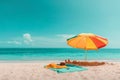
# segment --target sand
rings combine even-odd
[[[59,74],[51,70],[43,68],[45,67],[43,66],[49,63],[53,62],[55,61],[41,61],[39,62],[0,62],[0,80],[120,80],[120,62],[107,62],[109,63],[101,66],[87,66],[88,70],[79,72],[65,73],[61,73]]]

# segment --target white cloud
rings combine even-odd
[[[17,37],[13,38],[10,40],[4,41],[0,41],[0,44],[11,45],[16,45],[17,47],[17,45],[21,46],[34,47],[68,47],[66,43],[66,39],[67,39],[74,36],[75,35],[69,34],[60,34],[49,37],[51,36],[48,37],[46,36],[31,36],[31,34],[27,33],[26,33],[21,36],[23,37]],[[26,44],[28,45],[25,45]]]
[[[31,46],[40,47],[66,47],[66,40],[60,37],[43,37],[39,36],[37,37],[33,37],[33,41],[34,40],[31,45]]]
[[[21,45],[22,43],[18,41],[7,41],[8,44],[14,44]]]
[[[70,34],[59,34],[57,35],[56,35],[52,37],[47,37],[43,36],[45,37],[41,36],[37,36],[35,38],[35,36],[31,38],[34,40],[31,45],[33,46],[44,47],[68,47],[66,43],[66,41],[67,39],[72,37],[76,35]]]
[[[56,36],[66,39],[70,38],[76,35],[70,34],[60,34]]]
[[[33,41],[31,35],[29,33],[25,33],[24,35],[23,33],[24,43],[28,44],[32,42]]]
[[[14,40],[9,40],[11,41],[0,41],[0,44],[12,44],[21,45],[22,43],[22,42]]]

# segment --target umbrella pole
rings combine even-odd
[[[87,50],[85,50],[85,61],[87,61]]]

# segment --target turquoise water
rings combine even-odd
[[[85,59],[85,55],[87,52],[87,59],[90,60],[115,60],[120,61],[120,49],[101,49],[97,51],[96,50],[84,52],[86,51],[78,49],[72,48],[1,48],[0,51],[0,60],[3,61],[8,61],[15,60],[13,61],[18,60],[23,61],[44,60],[63,60],[67,59],[78,60],[83,60]]]

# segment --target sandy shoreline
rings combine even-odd
[[[27,61],[29,62],[0,62],[0,80],[120,80],[120,62],[107,62],[109,63],[101,66],[93,66],[89,67],[89,66],[85,68],[88,68],[88,70],[79,72],[65,73],[63,73],[59,74],[55,72],[48,69],[45,69],[44,66],[45,65],[49,63],[55,62],[56,63],[61,62],[59,61],[41,61],[35,62],[37,61],[31,62]]]

